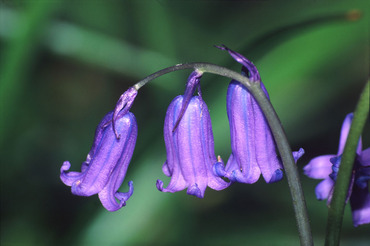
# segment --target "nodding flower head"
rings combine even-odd
[[[214,166],[215,171],[219,176],[228,178],[232,181],[244,183],[253,183],[257,181],[261,174],[267,183],[277,182],[283,178],[282,163],[276,152],[276,147],[271,130],[263,113],[260,107],[249,90],[238,81],[232,80],[228,88],[227,95],[227,112],[230,126],[231,142],[231,146],[232,152],[225,167],[220,163]],[[240,54],[229,49],[225,46],[221,46],[217,48],[228,51],[235,60],[243,65],[242,74],[247,76],[253,82],[259,82],[262,89],[269,99],[269,96],[266,89],[260,80],[260,76],[257,69],[252,62]],[[296,161],[304,154],[304,149],[297,151],[292,154]]]
[[[362,151],[362,142],[360,137],[358,145],[349,189],[347,195],[347,201],[350,200],[353,222],[354,226],[370,223],[370,196],[368,183],[370,179],[370,148]],[[349,113],[346,117],[343,123],[340,136],[339,146],[337,154],[324,155],[316,157],[309,162],[304,168],[304,172],[308,177],[316,179],[324,179],[316,187],[315,192],[318,200],[322,200],[327,199],[329,205],[331,201],[334,186],[340,166],[341,157],[343,153],[344,149],[353,117],[353,113]]]
[[[68,171],[71,165],[69,161],[66,161],[62,164],[60,177],[64,184],[72,187],[72,193],[81,196],[89,196],[98,194],[102,204],[108,211],[116,211],[122,207],[133,193],[133,181],[128,182],[129,190],[127,193],[117,192],[125,177],[135,146],[137,135],[137,125],[135,117],[129,110],[137,93],[135,89],[131,88],[121,96],[117,105],[116,110],[108,113],[97,126],[92,147],[81,167],[81,172]]]
[[[214,142],[210,117],[208,109],[201,96],[199,83],[202,73],[198,71],[194,71],[189,77],[187,87],[184,96],[177,96],[171,103],[166,114],[164,126],[164,136],[167,152],[167,159],[162,168],[165,175],[171,177],[169,185],[164,189],[162,180],[157,180],[157,187],[160,191],[167,192],[176,192],[188,188],[186,193],[203,199],[205,190],[207,186],[216,190],[221,190],[229,186],[229,183],[217,176],[213,172],[213,165],[222,159],[217,160],[214,151]],[[196,88],[198,88],[199,96],[193,96],[193,94]]]

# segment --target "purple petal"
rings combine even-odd
[[[353,113],[349,113],[343,122],[341,130],[340,139],[339,143],[338,154],[336,155],[339,155],[343,154],[344,149],[345,145],[349,132],[353,118]],[[356,152],[359,155],[361,155],[362,145],[362,141],[360,137]]]
[[[88,153],[85,163],[86,161],[86,166],[89,164],[92,158],[95,154],[96,150],[100,143],[102,139],[105,129],[108,125],[112,123],[113,115],[113,111],[111,111],[106,114],[96,128],[94,137],[93,144],[89,153]]]
[[[219,177],[224,177],[226,174],[225,167],[223,163],[221,162],[216,162],[218,163],[214,164],[213,169],[214,176],[215,175]]]
[[[114,169],[118,166],[127,170],[128,163],[131,158],[133,149],[136,140],[137,132],[137,128],[135,119],[132,113],[127,113],[126,115],[116,120],[116,131],[122,135],[121,139],[117,139],[111,124],[104,129],[104,133],[97,149],[82,180],[80,180],[72,185],[72,194],[83,196],[88,196],[99,193],[106,185],[109,180]],[[121,167],[123,162],[125,167]]]
[[[173,171],[173,169],[172,171],[168,165],[168,162],[167,161],[163,164],[162,169],[163,173],[167,176],[170,177],[172,175]]]
[[[370,148],[365,149],[367,150],[363,150],[359,158],[360,164],[363,166],[370,166]]]
[[[200,107],[201,109],[202,125],[204,134],[203,139],[203,146],[205,150],[204,155],[209,161],[206,162],[207,169],[208,185],[210,188],[218,191],[227,188],[232,183],[226,182],[218,176],[214,174],[213,169],[214,164],[219,163],[224,163],[220,156],[216,157],[214,150],[214,139],[212,129],[211,120],[207,106],[203,100],[201,100],[202,103]],[[198,97],[201,99],[201,96]]]
[[[203,195],[208,183],[208,173],[210,169],[216,161],[215,155],[210,157],[208,141],[211,141],[213,146],[213,136],[209,136],[208,126],[209,115],[207,106],[197,97],[193,97],[190,102],[189,106],[180,123],[178,128],[175,133],[175,137],[177,138],[178,150],[179,158],[181,162],[181,171],[188,184],[193,186],[197,183],[196,187],[200,190],[201,197]],[[218,177],[216,178],[222,180],[222,179]]]
[[[319,156],[311,160],[304,168],[304,172],[308,177],[316,179],[323,179],[328,178],[329,174],[331,174],[332,170],[332,164],[330,161],[331,158],[335,157],[335,155],[322,155],[324,156]]]
[[[264,178],[267,183],[271,183],[279,181],[283,178],[283,171],[282,173],[283,166],[276,153],[275,143],[269,126],[266,120],[262,111],[256,101],[252,99],[253,110],[254,112],[255,135],[254,143],[256,151],[256,159],[259,167]]]
[[[350,199],[352,214],[353,222],[355,227],[360,226],[358,225],[366,224],[370,223],[370,194],[368,188],[362,189],[355,186],[354,185],[352,195]]]
[[[166,116],[164,130],[165,140],[167,151],[167,160],[162,169],[166,175],[170,173],[171,180],[167,188],[163,188],[163,181],[157,180],[157,187],[160,191],[169,192],[174,192],[182,190],[189,186],[187,193],[202,198],[208,184],[213,189],[225,189],[230,184],[215,175],[214,176],[212,169],[217,160],[214,154],[213,138],[210,118],[207,106],[199,96],[193,96],[190,101],[179,123],[177,128],[173,131],[176,122],[182,110],[184,97],[179,95],[173,100],[168,109]]]
[[[88,169],[89,163],[91,159],[91,158],[88,154],[87,159],[89,159],[89,161],[86,161],[82,163],[81,168],[81,172],[84,172]]]
[[[112,121],[113,112],[111,111],[105,115],[97,127],[95,133],[93,144],[87,156],[86,161],[82,163],[81,168],[81,173],[77,172],[65,172],[69,170],[71,165],[68,161],[64,162],[62,166],[60,171],[61,171],[60,177],[63,183],[71,187],[74,182],[80,183],[82,178],[86,173],[85,173],[88,168],[90,162],[95,153],[98,146],[101,141],[103,134],[104,130],[106,127],[107,123]]]
[[[192,185],[188,188],[187,193],[187,194],[195,196],[199,198],[203,198],[204,196],[204,191],[205,190],[201,191],[196,183]]]
[[[98,195],[101,202],[105,209],[106,209],[111,212],[119,210],[122,207],[126,205],[126,201],[130,198],[133,193],[134,189],[132,180],[128,182],[129,190],[129,191],[125,193],[120,192],[112,193],[112,190],[110,186],[108,186],[101,191]],[[118,203],[116,199],[120,200],[119,201]]]
[[[257,181],[261,173],[260,169],[257,163],[255,140],[255,127],[254,112],[252,104],[252,100],[254,100],[249,92],[238,82],[232,81],[229,86],[227,94],[227,111],[230,127],[232,155],[230,156],[225,169],[227,173],[225,176],[231,180],[246,183],[253,183]]]
[[[368,186],[368,183],[370,179],[370,166],[366,166],[368,167],[361,167],[357,168],[356,173],[356,181],[355,179],[356,184],[359,188],[366,189],[364,188]]]
[[[317,199],[320,200],[328,199],[329,196],[332,191],[332,190],[334,186],[334,181],[329,178],[328,178],[326,179],[325,179],[316,186],[315,191]]]
[[[124,205],[122,206],[125,206],[125,202],[132,196],[134,190],[133,181],[130,181],[128,182],[129,190],[128,192],[116,192],[115,197],[121,202],[119,203]]]
[[[171,177],[170,182],[167,187],[168,188],[163,188],[163,180],[157,180],[156,186],[158,190],[165,192],[169,192],[173,193],[184,189],[187,187],[187,183],[184,178],[181,172],[177,148],[177,141],[175,141],[174,136],[173,127],[176,121],[180,108],[181,107],[177,106],[182,104],[182,96],[178,96],[173,100],[168,108],[166,115],[164,126],[164,138],[166,146],[167,159],[162,169],[167,177],[169,173]]]
[[[301,148],[297,151],[293,151],[292,153],[295,163],[297,163],[297,162],[305,153],[304,149],[302,148]]]
[[[81,179],[85,174],[86,173],[80,172],[65,172],[68,171],[70,169],[71,165],[69,161],[65,161],[62,166],[60,170],[60,178],[65,185],[72,186],[73,183]]]
[[[341,155],[343,152],[348,135],[352,121],[353,117],[353,113],[351,113],[346,116],[344,121],[343,122],[341,130],[340,138],[339,142],[338,155]]]
[[[273,183],[279,181],[283,178],[283,171],[281,169],[277,169],[271,176],[269,181],[265,181],[268,183]]]
[[[124,206],[127,199],[132,195],[133,191],[133,184],[131,180],[129,183],[129,192],[125,193],[117,192],[123,181],[125,177],[134,149],[136,141],[137,135],[137,125],[136,120],[133,114],[129,112],[122,118],[117,120],[116,124],[118,132],[121,136],[120,141],[126,142],[122,148],[120,158],[116,162],[116,164],[106,185],[99,193],[99,197],[104,207],[109,211],[115,211],[119,209]],[[118,204],[115,198],[117,198],[121,201]]]

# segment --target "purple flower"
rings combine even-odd
[[[368,186],[368,182],[370,179],[370,148],[362,151],[362,142],[360,138],[356,152],[356,157],[353,169],[353,172],[347,197],[350,201],[354,226],[357,227],[358,225],[370,223],[370,195]],[[330,204],[334,186],[339,168],[341,158],[348,135],[353,117],[353,113],[349,113],[346,117],[343,123],[341,131],[338,153],[335,155],[325,155],[319,156],[311,160],[304,168],[304,173],[309,177],[316,179],[325,179],[317,185],[315,190],[316,196],[318,200],[328,199],[328,204]]]
[[[227,111],[230,127],[232,153],[225,167],[220,163],[214,166],[215,171],[219,176],[226,177],[230,180],[243,183],[255,183],[259,178],[261,173],[267,183],[277,182],[283,178],[283,165],[276,153],[276,145],[274,141],[272,133],[263,113],[258,104],[245,86],[238,81],[232,80],[228,88],[227,97]],[[261,88],[269,99],[268,93],[261,80],[257,69],[253,63],[240,54],[229,49],[225,46],[221,46],[220,49],[227,50],[235,60],[243,65],[242,70],[242,75],[247,75],[251,82],[260,82]],[[301,148],[298,152],[293,152],[293,156],[296,161],[305,153]]]
[[[81,167],[81,172],[67,172],[71,165],[69,161],[66,161],[62,164],[60,177],[63,183],[71,187],[73,195],[88,196],[98,194],[102,205],[109,211],[115,211],[119,209],[123,206],[133,193],[133,181],[128,182],[129,190],[127,193],[117,192],[125,177],[127,169],[133,153],[137,136],[137,124],[134,115],[128,111],[137,93],[136,89],[130,88],[121,97],[114,112],[109,112],[102,120],[97,127],[92,147]]]
[[[162,180],[157,180],[157,189],[164,192],[176,192],[188,188],[186,193],[203,199],[205,190],[207,186],[216,190],[222,190],[229,186],[229,183],[214,175],[212,167],[217,161],[214,151],[214,142],[210,116],[206,105],[201,96],[199,85],[199,81],[202,73],[198,71],[194,71],[189,77],[186,91],[184,96],[177,96],[171,103],[166,114],[164,126],[164,136],[167,152],[167,159],[162,168],[165,175],[171,177],[170,184],[164,189]],[[193,96],[194,91],[198,86],[199,96]]]

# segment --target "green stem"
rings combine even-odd
[[[312,236],[303,190],[301,184],[297,167],[294,160],[290,146],[283,128],[279,119],[273,107],[263,91],[258,84],[254,84],[249,90],[253,95],[264,113],[275,139],[282,160],[291,194],[298,228],[301,241],[301,245],[313,245]]]
[[[329,207],[328,214],[327,228],[325,245],[330,246],[339,245],[340,235],[342,224],[344,210],[345,208],[346,200],[354,163],[356,156],[356,151],[358,144],[358,142],[369,114],[369,97],[370,83],[369,80],[360,96],[354,115],[348,136],[342,156],[331,202]]]
[[[145,78],[133,86],[137,90],[150,81],[167,73],[179,70],[188,69],[197,69],[201,71],[216,74],[236,80],[242,83],[253,95],[260,106],[269,124],[273,134],[282,159],[292,198],[295,215],[298,227],[299,235],[301,241],[301,245],[308,246],[313,245],[310,225],[304,197],[298,172],[292,153],[290,146],[280,121],[273,107],[260,86],[260,82],[252,82],[246,77],[238,73],[223,67],[208,63],[190,63],[186,64],[181,64],[161,70]]]

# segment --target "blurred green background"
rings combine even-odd
[[[180,1],[45,0],[21,1],[1,0],[0,5],[0,88],[1,110],[0,122],[1,150],[1,246],[34,245],[253,245],[298,245],[299,241],[289,191],[286,181],[268,185],[261,179],[254,185],[236,184],[220,192],[207,189],[204,200],[188,196],[185,191],[172,194],[158,192],[154,184],[158,178],[169,181],[160,169],[166,157],[162,131],[164,117],[168,105],[175,96],[183,93],[189,71],[176,72],[157,79],[141,89],[132,109],[137,118],[139,130],[136,148],[122,190],[126,192],[128,180],[134,180],[135,191],[125,207],[114,213],[107,212],[101,205],[97,196],[85,198],[72,195],[70,189],[59,180],[59,170],[64,160],[72,161],[72,170],[79,170],[91,146],[95,128],[103,116],[114,107],[120,95],[129,87],[146,76],[158,70],[178,63],[193,62],[209,62],[240,71],[240,65],[233,61],[226,52],[218,50],[212,45],[224,44],[252,60],[257,66],[287,133],[293,149],[304,148],[307,152],[298,163],[312,226],[314,240],[317,245],[323,245],[327,212],[326,202],[315,200],[314,189],[319,180],[310,180],[302,174],[302,167],[314,156],[337,152],[340,128],[345,115],[354,110],[359,94],[369,75],[369,16],[370,4],[366,1],[328,1],[324,2],[270,1]],[[216,152],[226,161],[231,151],[225,100],[228,79],[206,74],[202,80],[202,92],[210,110],[214,132]],[[353,228],[350,209],[347,205],[342,232],[342,245],[370,245],[370,225]],[[367,122],[363,136],[364,147],[370,147],[370,128]]]

